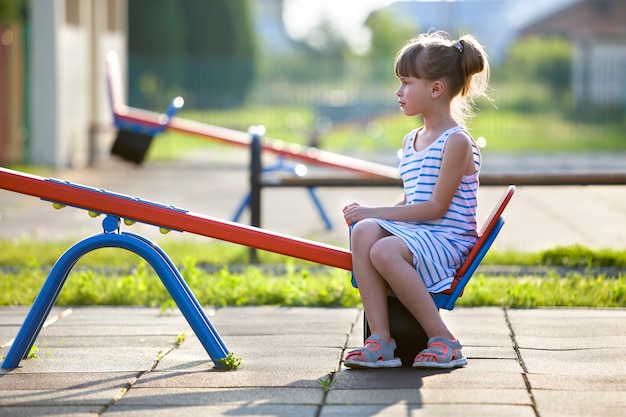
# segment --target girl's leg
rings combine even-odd
[[[413,266],[413,256],[407,246],[400,238],[393,236],[386,236],[373,243],[370,250],[370,258],[372,267],[378,272],[379,276],[384,276],[386,281],[393,290],[403,304],[413,315],[423,328],[429,338],[438,336],[454,340],[454,337],[443,321],[434,302],[423,281]]]
[[[391,337],[389,327],[388,309],[387,302],[388,284],[372,264],[370,253],[372,246],[381,239],[390,235],[387,231],[380,227],[376,222],[369,220],[363,220],[354,226],[351,237],[353,272],[356,279],[370,330],[372,334],[378,335],[388,341]]]

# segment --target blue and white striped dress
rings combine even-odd
[[[476,218],[480,163],[480,151],[472,140],[473,150],[476,170],[474,174],[463,176],[459,186],[446,213],[440,219],[421,222],[405,222],[374,219],[380,226],[404,241],[413,254],[414,266],[423,280],[429,292],[440,292],[450,288],[456,272],[466,258],[477,239],[477,225]],[[446,131],[427,148],[421,151],[415,151],[414,145],[417,129],[408,134],[403,143],[403,151],[399,166],[399,171],[403,181],[407,205],[414,204],[430,200],[441,168],[444,147],[449,136],[459,131],[464,131],[463,127],[457,126]]]

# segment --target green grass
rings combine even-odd
[[[555,274],[550,274],[545,277],[531,276],[521,277],[488,277],[483,274],[478,274],[472,278],[466,290],[465,295],[458,300],[457,306],[504,306],[520,308],[549,307],[626,307],[626,277],[623,273],[619,278],[607,278],[603,276],[591,276],[572,273],[565,277]]]
[[[484,137],[488,141],[484,152],[527,153],[590,152],[626,152],[626,143],[623,139],[623,123],[609,123],[599,124],[570,120],[556,110],[530,114],[506,110],[486,109],[469,122],[469,128],[474,137]],[[321,147],[331,151],[351,155],[364,155],[384,152],[392,154],[400,147],[403,136],[422,123],[417,119],[407,117],[398,112],[382,115],[365,124],[353,123],[337,125],[328,133],[321,135]],[[262,108],[249,107],[230,112],[182,113],[182,117],[245,131],[252,125],[263,124],[266,128],[266,137],[294,143],[307,144],[314,118],[312,111],[304,108]],[[179,133],[166,133],[158,137],[150,149],[149,160],[168,160],[200,148],[221,146],[212,141]]]
[[[361,306],[358,291],[351,287],[349,272],[264,252],[259,253],[260,265],[248,265],[248,249],[219,242],[207,244],[188,242],[169,242],[161,245],[178,266],[183,276],[202,305],[237,306],[262,305],[348,307]],[[557,306],[580,307],[626,307],[626,273],[612,278],[583,269],[582,272],[570,272],[564,277],[554,272],[523,276],[478,273],[471,281],[464,295],[458,302],[458,306],[498,306],[521,307]],[[174,306],[170,296],[150,266],[136,255],[120,249],[101,249],[85,255],[75,266],[59,296],[57,305],[127,305],[159,307],[166,309]],[[31,305],[52,265],[71,244],[24,241],[14,242],[0,241],[0,268],[4,269],[0,283],[0,306]],[[482,265],[516,265],[571,268],[600,268],[610,267],[620,271],[626,270],[626,251],[604,250],[591,250],[576,245],[537,253],[489,252]]]

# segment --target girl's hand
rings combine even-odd
[[[344,217],[346,224],[350,225],[366,218],[371,217],[367,215],[368,209],[367,207],[362,207],[357,203],[353,203],[343,208]]]

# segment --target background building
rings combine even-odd
[[[87,164],[91,154],[97,153],[104,140],[99,134],[87,134],[98,130],[100,126],[110,124],[111,119],[105,83],[105,57],[108,51],[117,51],[120,57],[126,57],[126,0],[32,0],[31,7],[32,38],[31,61],[32,82],[31,87],[31,116],[30,163],[58,166],[83,166]]]
[[[521,36],[557,36],[572,40],[574,47],[574,56],[572,72],[573,91],[575,100],[578,104],[586,103],[598,105],[621,106],[626,104],[626,32],[626,2],[622,0],[582,0],[539,20],[528,26],[522,31]]]

